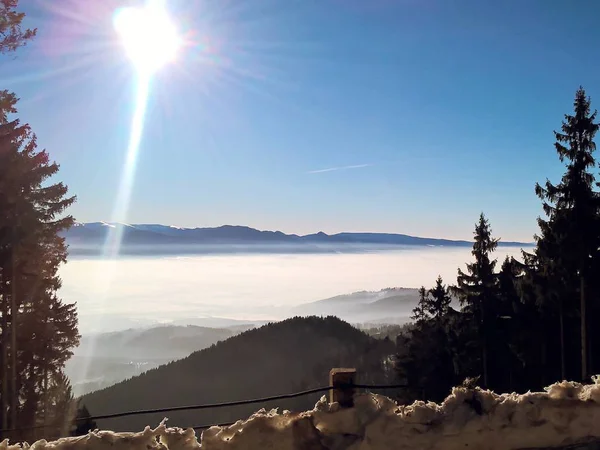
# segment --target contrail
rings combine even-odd
[[[328,172],[346,170],[364,168],[373,166],[373,164],[361,164],[359,165],[355,165],[343,166],[328,168],[315,170],[307,172],[308,174],[312,174]]]

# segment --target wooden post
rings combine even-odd
[[[330,370],[330,384],[333,388],[330,392],[330,403],[338,402],[341,408],[349,408],[354,406],[353,397],[356,390],[352,387],[348,387],[355,384],[356,374],[356,369],[352,368],[335,368]]]

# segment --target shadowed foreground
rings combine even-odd
[[[329,404],[322,398],[311,411],[296,413],[260,410],[245,421],[240,421],[229,427],[213,427],[203,432],[199,443],[192,429],[167,428],[164,423],[154,429],[148,427],[141,433],[116,433],[108,431],[96,431],[77,438],[67,438],[51,443],[39,441],[32,446],[37,450],[92,450],[110,449],[137,450],[240,449],[249,450],[266,448],[323,450],[362,449],[382,450],[393,449],[480,449],[493,450],[559,448],[597,449],[600,438],[600,384],[585,385],[569,382],[553,384],[543,392],[516,394],[497,394],[479,389],[455,388],[442,404],[416,402],[411,405],[399,406],[389,398],[372,394],[357,395],[354,408],[342,409],[337,403]],[[12,446],[6,440],[0,446],[0,450],[15,450],[28,446],[19,444]]]

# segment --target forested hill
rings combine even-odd
[[[376,340],[335,317],[321,318],[309,317],[290,319],[248,331],[193,354],[186,358],[152,370],[139,376],[83,397],[83,401],[93,416],[122,411],[230,401],[289,393],[327,385],[329,370],[334,367],[358,367],[362,381],[385,382],[381,361],[394,352],[394,344],[388,340]],[[322,394],[271,403],[201,411],[184,411],[167,414],[170,425],[186,427],[212,423],[233,421],[247,416],[259,409],[277,407],[293,410],[304,410],[312,407]],[[149,424],[157,425],[166,414],[154,414],[98,421],[99,428],[123,431],[138,430]]]

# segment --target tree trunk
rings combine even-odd
[[[480,305],[481,323],[480,333],[482,346],[482,354],[483,376],[483,382],[484,388],[489,389],[488,378],[488,337],[489,333],[486,328],[487,322],[486,318],[487,318],[484,301],[481,301]]]
[[[559,313],[560,335],[560,347],[561,369],[561,379],[566,381],[566,374],[565,351],[565,341],[564,318],[564,313],[563,300],[561,296],[559,307]]]
[[[488,389],[489,388],[488,381],[488,357],[487,352],[488,354],[487,344],[487,340],[484,336],[482,348],[483,368],[483,382],[484,388]]]
[[[18,312],[17,289],[17,285],[16,281],[17,277],[17,261],[15,248],[13,245],[12,266],[11,295],[11,369],[11,391],[10,404],[11,416],[10,414],[12,428],[17,428],[17,423],[18,396],[17,381],[17,330]]]
[[[48,417],[49,419],[48,410],[49,406],[48,397],[48,371],[46,365],[46,361],[44,361],[43,382],[43,427],[43,433],[44,437],[48,437]]]
[[[547,365],[547,351],[546,338],[546,334],[544,333],[541,340],[541,374],[540,372],[541,378],[541,385],[546,387],[547,383],[546,379]]]
[[[595,362],[593,357],[594,339],[594,333],[593,328],[590,332],[591,336],[588,337],[587,352],[588,357],[587,361],[588,367],[588,371],[591,373],[595,373]],[[594,317],[594,314],[592,310],[592,317]],[[586,329],[587,331],[587,326]]]
[[[8,369],[7,360],[8,362],[7,343],[8,338],[7,329],[7,316],[6,297],[3,296],[2,320],[1,325],[2,329],[2,333],[0,337],[1,353],[1,359],[0,363],[2,366],[2,372],[0,381],[1,383],[1,408],[0,413],[2,416],[2,429],[8,429]]]
[[[585,278],[582,273],[580,276],[580,306],[581,312],[580,316],[581,322],[581,380],[586,382],[587,376],[587,318],[585,288]]]

